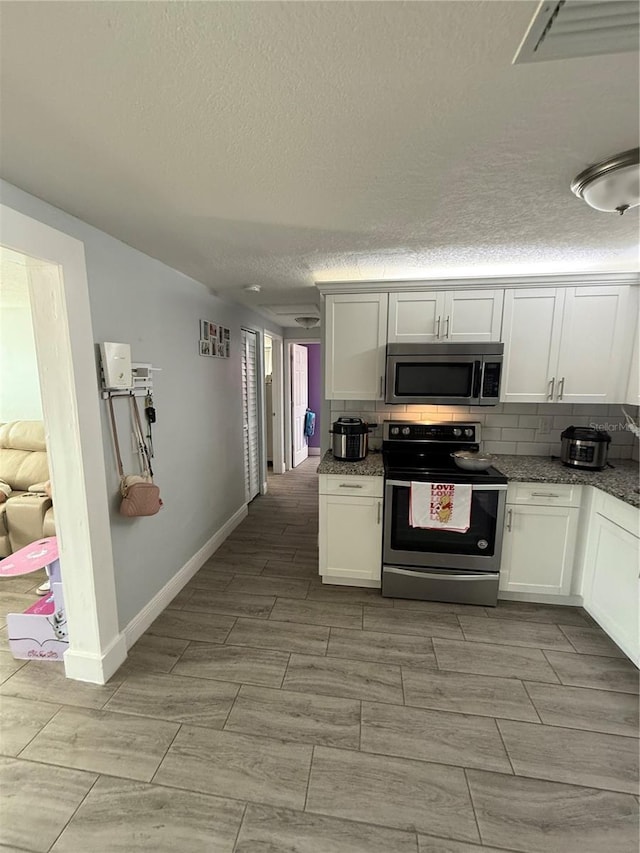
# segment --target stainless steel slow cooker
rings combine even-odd
[[[334,458],[343,461],[359,461],[366,457],[368,446],[368,437],[369,427],[361,418],[339,418],[333,425],[330,431],[333,437],[332,442],[332,450]]]
[[[601,470],[607,466],[608,447],[611,441],[611,437],[606,431],[585,427],[570,426],[561,433],[561,461],[567,466],[582,469]]]

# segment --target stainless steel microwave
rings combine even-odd
[[[385,402],[389,404],[463,405],[490,406],[499,403],[501,375],[504,345],[500,343],[435,343],[431,344],[389,344],[387,348]]]

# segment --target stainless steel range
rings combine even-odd
[[[472,421],[442,423],[386,421],[383,430],[383,458],[385,471],[382,596],[488,605],[496,605],[507,485],[507,478],[494,467],[476,473],[459,469],[450,454],[455,451],[478,449],[481,433],[481,425]],[[464,532],[415,526],[411,524],[411,483],[466,484],[471,485],[471,509],[468,529]]]

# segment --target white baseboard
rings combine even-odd
[[[248,509],[247,504],[243,504],[201,548],[192,556],[151,600],[127,625],[123,631],[126,638],[126,645],[129,649],[164,610],[178,593],[220,546],[232,532],[248,515]]]
[[[319,456],[321,455],[321,451],[319,447],[309,447],[308,450],[309,456]]]
[[[498,591],[498,600],[507,600],[557,605],[576,606],[582,606],[583,600],[582,595],[567,595],[549,594],[525,593]]]
[[[112,641],[102,654],[97,654],[69,649],[64,655],[65,673],[66,677],[76,680],[98,684],[106,684],[111,677],[127,658],[127,647],[125,635],[121,632]]]
[[[328,585],[370,588],[381,589],[381,582],[377,580],[357,578],[349,576],[342,576],[327,574],[321,576],[322,583]]]

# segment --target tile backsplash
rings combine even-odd
[[[376,426],[369,438],[369,449],[380,449],[382,438],[382,423],[386,420],[433,420],[476,421],[482,424],[482,449],[490,453],[549,456],[560,454],[561,432],[570,425],[589,426],[608,431],[611,436],[609,459],[638,459],[638,440],[626,427],[626,421],[620,405],[562,404],[528,404],[508,403],[490,407],[388,405],[374,401],[335,401],[330,401],[331,423],[340,417],[359,417]],[[627,412],[638,422],[638,406],[624,406]]]

